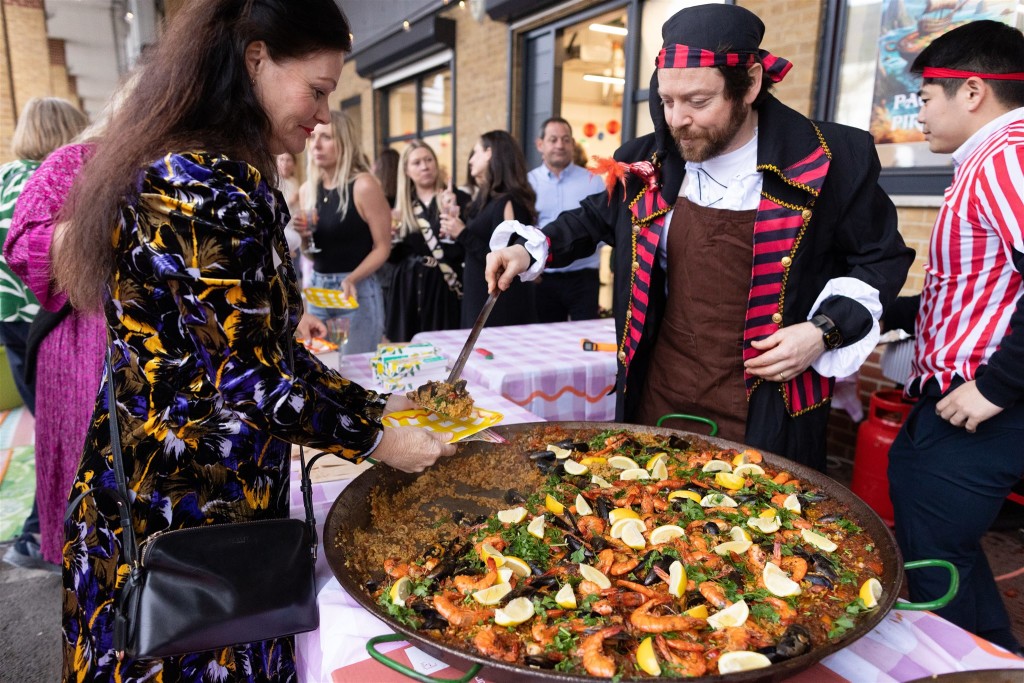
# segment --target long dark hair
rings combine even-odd
[[[479,191],[469,209],[469,215],[477,215],[493,196],[506,195],[524,206],[531,213],[531,222],[536,222],[536,195],[528,179],[525,159],[522,150],[516,141],[507,131],[493,130],[481,135],[480,142],[482,147],[491,151],[487,176],[479,186]]]
[[[134,193],[141,168],[168,153],[193,149],[221,153],[253,165],[270,183],[276,179],[276,166],[268,144],[272,124],[259,101],[245,63],[245,49],[255,41],[265,41],[270,58],[276,61],[302,57],[323,50],[350,50],[351,42],[349,23],[334,0],[196,0],[179,11],[161,41],[143,63],[137,84],[112,118],[106,132],[77,179],[61,217],[69,223],[62,243],[72,247],[57,250],[54,267],[58,285],[67,292],[73,305],[80,310],[95,310],[101,307],[104,291],[113,270],[111,239],[119,206]]]

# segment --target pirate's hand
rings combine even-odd
[[[746,371],[754,376],[777,382],[786,381],[806,370],[825,350],[824,341],[820,330],[809,321],[782,328],[763,340],[751,342],[752,347],[761,352],[757,357],[747,360],[744,364]]]

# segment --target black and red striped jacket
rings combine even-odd
[[[769,96],[759,108],[758,168],[763,174],[762,198],[755,223],[754,264],[745,335],[745,357],[755,353],[749,341],[764,338],[781,326],[807,321],[813,303],[830,278],[857,277],[879,291],[883,308],[893,301],[904,282],[915,252],[906,247],[898,232],[895,207],[878,184],[880,165],[869,133],[835,123],[815,123]],[[617,384],[617,420],[633,419],[665,304],[665,276],[653,255],[661,220],[675,202],[684,172],[684,162],[674,153],[658,159],[655,133],[625,143],[614,155],[619,162],[654,161],[659,167],[661,196],[648,192],[642,179],[628,175],[625,188],[618,186],[611,197],[603,193],[586,198],[578,210],[566,212],[543,229],[550,239],[549,265],[556,266],[573,261],[601,240],[613,246],[614,307],[619,343],[619,370]],[[747,377],[748,396],[759,391],[774,391],[791,419],[829,405],[833,381],[810,370],[782,385]],[[843,297],[834,297],[816,311],[830,316],[851,343],[864,336],[870,323],[866,308]],[[765,447],[749,427],[758,421],[748,416],[748,443]]]

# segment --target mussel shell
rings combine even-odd
[[[692,444],[687,440],[675,435],[670,435],[668,444],[672,449],[679,450],[688,450]]]
[[[603,536],[595,535],[590,538],[589,542],[591,547],[595,552],[599,552],[611,546],[610,544]]]
[[[653,563],[651,568],[641,582],[644,586],[651,586],[662,579],[654,569],[656,567],[660,569],[667,574],[669,573],[671,565],[674,560],[671,556],[666,556]]]
[[[515,489],[510,489],[505,493],[504,500],[507,504],[514,505],[522,504],[527,502],[527,497]]]
[[[554,669],[560,660],[547,655],[528,655],[524,657],[524,662],[527,666],[544,669]]]
[[[456,510],[452,512],[452,520],[456,525],[470,527],[482,524],[486,521],[486,515],[480,514],[472,515],[460,510]]]
[[[596,557],[592,550],[586,546],[582,540],[571,534],[565,534],[565,540],[571,552],[575,553],[582,549],[585,558],[592,559]]]
[[[586,442],[578,441],[574,441],[570,439],[566,439],[556,443],[555,445],[568,450],[584,453],[589,452],[590,448],[589,444]]]
[[[384,581],[386,577],[380,576],[372,576],[367,579],[364,585],[368,592],[372,593],[376,591]]]
[[[576,533],[577,529],[569,519],[562,515],[551,515],[551,521],[553,525],[567,532]]]
[[[776,654],[782,659],[788,659],[802,655],[809,651],[812,646],[812,640],[811,635],[805,627],[799,624],[791,624],[786,630],[775,646]]]
[[[561,463],[560,463],[553,459],[549,460],[545,459],[537,459],[535,462],[539,470],[542,474],[549,475],[558,472],[561,468]]]
[[[555,453],[549,450],[544,449],[528,452],[527,455],[531,460],[553,460],[556,458]]]
[[[835,522],[845,518],[841,515],[836,513],[832,513],[821,516],[814,521],[822,524]]]
[[[595,508],[600,518],[608,523],[610,511],[613,506],[606,497],[602,496],[597,498]]]
[[[808,491],[806,492],[798,493],[797,498],[803,507],[807,507],[813,504],[822,502],[828,499],[828,496],[819,491]]]
[[[703,533],[710,535],[718,535],[722,533],[722,531],[718,525],[714,522],[708,521],[702,527]]]
[[[834,582],[827,576],[823,574],[812,572],[808,572],[803,579],[814,585],[821,586],[829,590],[834,589]]]
[[[812,553],[808,559],[811,565],[813,572],[820,574],[828,578],[834,583],[838,582],[838,573],[831,559],[819,553]]]
[[[731,496],[736,502],[741,504],[753,502],[757,500],[758,496],[755,494],[732,494]]]

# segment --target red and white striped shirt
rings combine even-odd
[[[934,377],[945,392],[956,375],[971,382],[980,366],[988,362],[1010,330],[1010,322],[1024,289],[1024,280],[1014,261],[1024,252],[1024,107],[1000,116],[972,135],[954,154],[954,179],[945,194],[931,237],[925,281],[916,323],[916,344],[909,386],[921,386]]]

